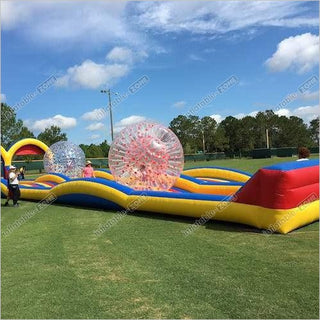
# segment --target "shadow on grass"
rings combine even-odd
[[[187,228],[196,222],[199,218],[168,214],[152,212],[136,211],[132,213],[128,213],[128,215],[133,216],[137,218],[150,219],[166,221],[174,222],[184,224],[186,228]],[[252,233],[261,233],[264,231],[259,229],[249,226],[242,224],[230,222],[226,222],[217,220],[209,220],[205,224],[201,225],[208,229],[217,231],[230,232],[234,232],[245,233],[243,232]],[[111,211],[99,208],[94,208],[95,211],[104,212],[107,214],[112,214],[110,218],[119,211]],[[53,204],[56,206],[72,208],[77,208],[73,205],[59,204]],[[92,211],[92,208],[88,207],[78,207],[82,210],[87,211]]]
[[[218,231],[231,232],[241,232],[260,233],[263,231],[256,228],[241,224],[231,222],[227,222],[216,220],[210,220],[200,226],[204,226],[207,229]],[[135,216],[149,219],[164,220],[169,221],[186,224],[186,228],[190,226],[200,219],[198,218],[167,214],[157,213],[152,212],[148,213],[139,211],[140,212],[135,212],[131,214]]]
[[[220,232],[243,233],[247,233],[260,234],[264,235],[263,232],[264,230],[259,229],[247,225],[231,222],[222,221],[216,220],[210,220],[200,226],[211,230]],[[128,213],[128,215],[133,216],[137,218],[147,219],[151,219],[174,222],[184,224],[186,229],[194,224],[199,218],[161,213],[140,211],[136,211],[132,213]],[[73,205],[59,203],[55,203],[53,206],[68,208],[73,209],[78,208],[86,212],[92,212],[92,210],[109,215],[110,215],[110,219],[116,214],[121,211],[114,211],[103,209],[99,207],[91,208],[93,207],[77,207]],[[304,226],[293,231],[295,232],[299,232],[307,226]],[[273,236],[283,236],[282,234],[274,233]],[[36,201],[27,201],[30,202],[38,202]],[[318,223],[316,221],[311,224]],[[3,206],[2,202],[0,206]]]

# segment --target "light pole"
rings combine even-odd
[[[202,130],[202,139],[203,151],[204,155],[206,151],[205,146],[205,139],[204,130]]]
[[[266,146],[268,150],[270,146],[269,145],[269,131],[270,130],[266,129]]]
[[[99,92],[108,94],[109,108],[110,117],[111,133],[111,140],[113,141],[114,136],[113,133],[113,123],[112,108],[111,97],[111,93],[113,93],[110,89],[106,90],[102,90]],[[117,95],[117,93],[114,93],[115,94]]]

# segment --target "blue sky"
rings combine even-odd
[[[1,1],[2,39],[1,63],[2,67],[1,99],[12,106],[18,106],[17,115],[36,134],[53,124],[59,125],[67,133],[70,140],[76,143],[98,143],[105,139],[110,140],[110,118],[106,115],[103,119],[97,117],[98,109],[107,105],[107,96],[100,93],[101,89],[110,88],[121,95],[127,93],[130,85],[145,75],[150,80],[139,90],[114,107],[114,119],[115,131],[144,118],[152,119],[167,125],[175,116],[186,113],[207,95],[215,91],[219,85],[231,76],[235,76],[239,82],[199,110],[196,114],[200,116],[212,116],[219,121],[229,115],[239,117],[272,108],[280,115],[298,115],[307,122],[319,115],[319,100],[318,81],[311,80],[312,85],[302,93],[298,91],[299,85],[318,75],[319,37],[318,21],[319,9],[317,2],[277,1],[194,1],[156,2],[58,1],[54,2],[38,1]],[[57,80],[50,83],[49,88],[26,103],[21,103],[24,97],[36,91],[38,86],[52,76]],[[279,106],[283,99],[290,94],[295,94],[290,101]]]

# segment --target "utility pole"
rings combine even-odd
[[[205,149],[205,140],[204,131],[202,131],[202,139],[203,151],[204,155],[206,150]]]
[[[102,90],[99,92],[108,94],[108,102],[110,117],[110,122],[111,134],[111,138],[112,142],[114,138],[113,129],[113,118],[112,111],[111,94],[111,90],[109,89],[107,90]],[[117,94],[116,92],[115,94]]]
[[[113,135],[113,125],[112,110],[111,97],[111,93],[109,88],[108,92],[109,104],[110,117],[111,133],[111,140],[113,141],[114,136]]]
[[[266,146],[268,150],[269,148],[269,133],[267,128],[266,130]]]

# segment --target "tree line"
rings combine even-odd
[[[107,140],[104,140],[103,142],[98,145],[94,144],[87,145],[85,144],[81,144],[79,145],[82,150],[84,151],[86,157],[89,158],[104,158],[108,157],[108,154],[110,147],[107,142]]]
[[[239,153],[251,150],[257,148],[266,148],[267,144],[267,134],[270,148],[307,146],[308,147],[317,147],[319,144],[319,118],[314,119],[307,124],[300,118],[295,116],[286,117],[277,115],[271,110],[267,110],[263,112],[258,112],[256,116],[246,116],[240,119],[229,116],[219,123],[211,117],[207,116],[201,118],[197,116],[190,115],[190,116],[179,115],[170,122],[169,128],[176,134],[180,141],[186,154],[198,153],[199,151],[208,153],[215,152],[222,152]]]
[[[191,115],[187,116],[183,115],[179,115],[170,122],[169,127],[178,137],[183,147],[185,154],[191,154],[201,152],[211,153],[214,152],[220,152],[239,153],[251,150],[255,148],[265,148],[268,134],[269,146],[274,148],[283,147],[297,147],[301,146],[314,147],[319,146],[319,118],[314,119],[307,124],[300,118],[295,116],[286,117],[277,115],[271,110],[267,110],[263,112],[258,112],[256,116],[246,116],[240,119],[230,116],[226,117],[222,122],[218,123],[213,118],[208,116],[202,117]],[[15,142],[24,138],[36,138],[50,146],[54,143],[63,140],[67,140],[67,135],[61,131],[61,128],[54,126],[47,128],[36,136],[24,125],[22,120],[16,118],[16,115],[13,109],[5,103],[1,103],[1,145],[7,149]],[[79,144],[87,158],[92,158],[107,157],[110,147],[106,140],[99,144]]]

